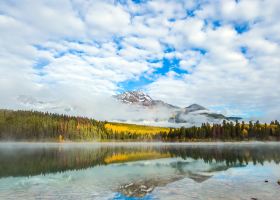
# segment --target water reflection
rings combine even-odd
[[[53,194],[60,195],[67,193],[73,196],[65,199],[78,198],[82,199],[91,196],[93,191],[99,191],[103,195],[107,193],[109,196],[113,194],[112,199],[124,199],[130,197],[145,198],[147,199],[152,198],[151,194],[157,188],[163,188],[167,185],[187,178],[197,184],[201,184],[211,179],[216,173],[225,171],[231,168],[240,168],[258,164],[263,165],[268,162],[274,163],[278,166],[280,159],[280,145],[276,143],[261,143],[257,144],[198,145],[196,144],[191,145],[149,144],[143,145],[111,145],[89,144],[0,144],[0,198],[2,193],[16,197],[18,193],[14,192],[18,190],[22,192],[27,188],[37,189],[33,194],[41,196],[42,192],[46,190]],[[54,188],[58,186],[62,188]]]
[[[0,158],[1,162],[0,169],[0,177],[15,176],[26,176],[56,172],[76,169],[83,169],[100,165],[106,165],[114,163],[130,162],[140,160],[148,160],[172,157],[179,157],[183,159],[191,158],[195,160],[201,159],[206,163],[219,163],[224,162],[227,167],[239,165],[247,165],[250,161],[255,164],[259,163],[262,164],[266,161],[273,162],[279,164],[280,160],[280,147],[277,143],[273,144],[267,144],[263,143],[256,145],[247,144],[231,145],[158,145],[154,144],[146,145],[107,145],[97,145],[91,144],[71,145],[51,144],[53,145],[44,144],[32,146],[28,146],[20,144],[11,144],[13,145],[4,144],[0,145]],[[181,167],[179,163],[177,167]]]

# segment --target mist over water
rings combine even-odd
[[[280,177],[280,146],[276,143],[190,143],[170,144],[160,143],[130,143],[126,144],[120,143],[75,143],[71,144],[41,143],[0,143],[0,199],[32,199],[36,198],[57,199],[165,199],[203,199],[207,198],[220,199],[249,199],[256,196],[262,199],[277,199],[279,188],[277,181]],[[242,190],[246,185],[247,191]],[[265,184],[265,180],[270,181]]]

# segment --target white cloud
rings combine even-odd
[[[84,26],[82,20],[78,17],[76,12],[72,8],[70,1],[66,0],[58,1],[38,1],[26,0],[24,1],[14,2],[4,1],[1,5],[1,10],[7,15],[22,22],[22,23],[33,28],[35,33],[41,34],[49,38],[53,36],[63,36],[67,35],[68,36],[75,37],[79,34],[79,37],[83,36]],[[34,34],[32,39],[35,39]]]
[[[86,24],[88,25],[90,29],[89,31],[92,36],[95,37],[101,38],[105,36],[109,36],[112,34],[120,35],[124,34],[127,30],[130,22],[130,14],[125,11],[121,6],[109,4],[101,1],[97,1],[95,2],[91,2],[86,12],[85,17]]]
[[[125,38],[125,42],[135,47],[144,49],[145,50],[150,50],[154,52],[161,52],[162,50],[162,48],[160,44],[157,40],[150,38],[145,38],[131,37],[127,37],[129,38]]]
[[[181,59],[180,63],[179,63],[181,68],[186,70],[190,72],[192,71],[192,67],[196,66],[200,61],[202,57],[201,53],[197,51],[186,51],[181,54],[182,55],[176,56]]]
[[[141,4],[135,4],[131,1],[122,4],[114,1],[83,1],[79,0],[45,1],[25,0],[16,2],[5,0],[0,3],[0,107],[19,108],[17,97],[22,94],[44,99],[48,102],[56,102],[60,105],[82,106],[84,111],[98,108],[97,101],[90,105],[91,99],[116,93],[120,88],[119,84],[129,80],[139,80],[139,76],[153,79],[153,83],[143,86],[152,97],[183,106],[193,103],[199,103],[207,107],[219,107],[226,110],[228,114],[262,112],[265,119],[280,118],[280,91],[279,87],[280,61],[280,45],[279,1],[275,0],[253,1],[201,1],[199,7],[196,1],[148,1]],[[163,63],[163,58],[171,60],[177,59],[179,65],[166,70],[166,65],[163,73],[160,68]],[[249,27],[244,33],[238,33],[234,27],[243,23]],[[188,70],[188,74],[177,72],[180,70]],[[218,20],[219,27],[211,23]],[[192,12],[194,16],[189,16],[187,12]],[[161,72],[155,75],[155,71]]]

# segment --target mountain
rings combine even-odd
[[[179,109],[179,107],[166,103],[160,100],[154,100],[148,95],[141,91],[128,91],[121,94],[120,94],[113,96],[120,101],[126,104],[128,104],[142,106],[150,108],[159,107],[164,107],[170,109]]]
[[[131,104],[146,106],[151,106],[153,101],[151,97],[148,95],[140,91],[129,91],[121,94],[115,95],[115,98],[119,100],[124,103]]]
[[[241,117],[228,117],[222,114],[213,112],[202,106],[197,104],[193,104],[183,109],[176,112],[169,120],[169,122],[182,123],[188,123],[192,122],[193,124],[197,124],[206,122],[215,123],[220,123],[224,120],[230,121],[234,121],[242,119]]]
[[[172,126],[176,125],[185,126],[199,125],[206,122],[215,123],[220,123],[224,120],[231,121],[239,120],[242,118],[236,117],[227,117],[222,114],[213,112],[206,108],[198,104],[192,104],[184,108],[179,107],[171,104],[166,103],[161,100],[154,100],[148,95],[141,91],[126,91],[126,92],[114,96],[117,100],[121,102],[138,108],[139,112],[141,112],[141,117],[133,122],[137,123],[159,124],[164,124],[168,123],[168,125]],[[143,118],[143,112],[147,116],[151,116],[151,113],[158,114],[148,119]],[[125,119],[120,121],[125,122]],[[128,122],[133,123],[132,120]]]

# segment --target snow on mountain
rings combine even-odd
[[[148,95],[141,91],[128,91],[121,94],[115,95],[114,97],[120,101],[127,104],[142,106],[151,108],[160,107],[164,107],[170,109],[179,109],[179,107],[166,103],[160,100],[154,100]]]
[[[130,92],[125,92],[121,94],[115,96],[116,98],[124,103],[131,104],[136,104],[146,106],[151,106],[153,101],[151,97],[148,95],[140,91],[128,91]]]

